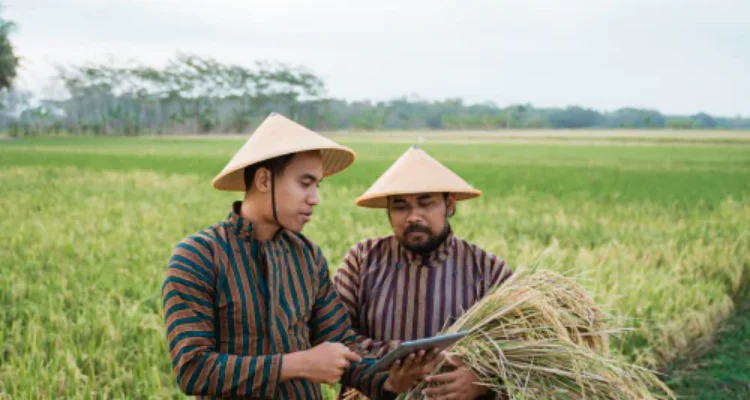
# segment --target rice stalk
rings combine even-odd
[[[483,385],[498,394],[504,394],[513,399],[589,399],[651,399],[674,398],[670,390],[649,370],[630,364],[610,355],[608,336],[619,330],[608,327],[606,316],[584,289],[572,280],[552,271],[540,270],[535,272],[517,271],[511,279],[478,302],[443,333],[467,331],[467,335],[446,351],[448,357],[458,359],[475,373]],[[423,399],[422,390],[428,387],[427,381],[422,381],[405,395],[404,399]],[[453,368],[444,360],[430,376],[449,371]]]

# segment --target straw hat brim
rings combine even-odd
[[[261,124],[221,171],[212,181],[212,186],[217,190],[245,191],[244,169],[249,166],[281,156],[310,151],[319,151],[322,158],[324,177],[331,176],[347,168],[354,162],[356,155],[354,151],[323,136],[278,113],[271,113]]]
[[[388,202],[388,197],[399,195],[409,195],[425,193],[449,193],[455,196],[456,201],[462,201],[472,199],[481,196],[481,190],[467,191],[453,191],[450,189],[446,188],[446,190],[434,189],[429,192],[417,191],[395,191],[386,193],[382,193],[374,195],[364,195],[357,198],[355,202],[357,206],[368,208],[387,208]]]
[[[247,167],[257,163],[288,154],[319,150],[321,154],[323,165],[323,173],[324,177],[328,177],[337,174],[352,165],[355,159],[355,153],[347,148],[334,146],[330,147],[318,147],[312,148],[308,147],[292,148],[286,151],[271,153],[264,157],[259,157],[255,159],[250,159],[229,168],[218,175],[211,181],[214,188],[219,190],[240,191],[245,191],[244,170]]]

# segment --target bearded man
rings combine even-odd
[[[457,202],[476,198],[481,194],[452,171],[414,145],[396,161],[355,203],[360,207],[385,209],[393,232],[387,236],[364,239],[355,244],[345,256],[334,277],[334,286],[350,316],[354,330],[361,335],[382,343],[392,343],[379,350],[382,355],[400,342],[430,337],[440,333],[493,288],[501,284],[511,276],[512,272],[503,259],[457,236],[448,221],[456,212]],[[439,385],[424,392],[429,398],[444,399],[495,398],[485,386],[480,386],[478,377],[458,360],[451,360],[454,370],[428,378]],[[354,389],[343,388],[350,393],[356,393]]]

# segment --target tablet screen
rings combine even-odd
[[[378,362],[368,369],[368,372],[381,372],[390,369],[391,365],[398,360],[405,358],[410,354],[419,352],[421,350],[429,351],[437,347],[441,351],[448,347],[465,336],[469,332],[457,332],[457,333],[442,335],[411,341],[401,343],[398,347],[387,354],[382,358]]]

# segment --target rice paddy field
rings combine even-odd
[[[357,209],[352,202],[414,142],[484,192],[479,199],[460,203],[452,224],[458,235],[496,253],[513,267],[535,265],[572,275],[631,331],[612,341],[612,350],[639,364],[662,372],[676,360],[702,349],[742,309],[750,289],[750,132],[712,140],[708,131],[704,136],[639,137],[631,142],[626,135],[607,135],[591,142],[577,135],[573,141],[562,137],[508,138],[479,135],[470,137],[405,133],[394,136],[339,134],[334,138],[358,152],[358,159],[348,171],[325,180],[321,187],[322,203],[303,232],[321,245],[333,270],[352,244],[365,237],[390,233],[384,211]],[[162,318],[160,291],[165,268],[174,245],[184,237],[227,217],[231,201],[240,199],[240,194],[214,191],[209,182],[243,143],[244,138],[104,138],[62,137],[0,141],[0,323],[0,398],[182,398],[173,379]],[[716,347],[728,353],[750,345],[745,335],[729,335],[730,345]],[[696,396],[695,387],[670,372],[662,376],[665,381]],[[735,357],[727,370],[750,370],[747,357]],[[716,385],[727,374],[695,383],[703,388]],[[326,387],[331,399],[336,388]],[[738,325],[747,329],[742,316]]]

